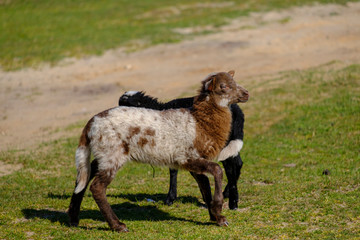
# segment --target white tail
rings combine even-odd
[[[86,186],[89,180],[90,176],[91,167],[90,162],[90,150],[89,146],[79,146],[76,151],[76,156],[75,154],[77,171],[78,172],[77,176],[76,187],[74,191],[75,195],[76,194],[82,191]]]

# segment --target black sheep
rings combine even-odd
[[[236,142],[236,146],[232,148],[230,156],[226,156],[222,162],[223,166],[224,166],[228,182],[224,191],[223,194],[225,198],[229,198],[229,209],[237,209],[239,196],[238,195],[237,182],[240,176],[241,170],[243,163],[239,153],[238,152],[241,150],[243,138],[244,116],[243,112],[237,104],[231,104],[232,120],[232,129],[225,148],[227,148],[232,141]],[[193,97],[187,98],[181,98],[170,101],[166,103],[159,102],[157,99],[146,95],[142,92],[130,91],[120,97],[118,104],[121,106],[141,107],[159,110],[182,108],[188,108],[192,107],[194,99]],[[165,203],[172,206],[174,200],[177,198],[177,176],[178,170],[174,169],[170,169],[170,185],[168,194]],[[198,183],[199,184],[207,184],[204,187],[208,189],[207,193],[211,193],[209,180],[207,179],[197,179],[200,177],[191,173]],[[204,197],[205,193],[201,192],[205,202],[208,202],[211,198],[211,194]]]

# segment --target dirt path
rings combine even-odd
[[[126,90],[144,90],[148,93],[163,99],[173,98],[198,85],[200,80],[208,74],[215,71],[235,70],[237,79],[244,86],[250,83],[248,78],[263,74],[271,74],[286,70],[297,69],[304,69],[337,60],[356,63],[360,63],[360,3],[350,3],[346,6],[331,5],[295,8],[279,12],[270,12],[263,14],[254,14],[249,17],[237,19],[216,34],[199,37],[193,40],[171,45],[162,45],[126,55],[122,50],[112,50],[100,57],[94,57],[78,60],[68,60],[63,65],[52,68],[46,67],[39,70],[30,69],[8,73],[0,72],[0,151],[12,148],[21,149],[35,146],[42,141],[57,138],[65,132],[56,130],[78,121],[88,119],[97,112],[116,105],[119,96]]]

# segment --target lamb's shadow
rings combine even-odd
[[[160,201],[167,196],[164,194],[146,194],[142,193],[138,194],[130,194],[108,195],[108,197],[124,198],[132,201],[119,204],[114,204],[111,206],[115,213],[121,221],[170,221],[168,220],[191,222],[198,225],[208,225],[213,223],[207,222],[205,223],[170,215],[172,211],[166,212],[161,210],[154,204],[149,204],[145,206],[140,206],[133,202],[151,199],[155,201]],[[68,216],[66,212],[52,209],[28,209],[30,208],[21,210],[26,219],[34,219],[39,218],[48,220],[52,222],[58,222],[62,225],[69,226]],[[105,221],[99,210],[81,210],[79,215],[80,221],[83,219],[91,219],[97,221]],[[179,198],[182,203],[186,202],[195,203],[201,206],[201,204],[197,198],[188,196]],[[58,198],[53,193],[47,197]],[[64,195],[59,195],[59,198],[64,199]]]
[[[138,193],[134,194],[111,194],[106,196],[110,197],[119,198],[123,198],[128,200],[132,202],[145,201],[150,201],[152,200],[156,202],[160,202],[164,203],[166,199],[167,194],[155,194],[141,193]],[[206,205],[202,203],[198,200],[198,198],[191,196],[181,196],[177,198],[177,200],[173,203],[175,204],[176,202],[181,203],[191,203],[196,205],[200,207],[206,207]]]
[[[62,225],[68,225],[68,216],[66,212],[65,211],[61,211],[50,209],[39,209],[41,210],[35,209],[22,209],[22,212],[25,218],[28,219],[37,219],[35,218],[50,220],[48,221],[54,222],[58,222]]]
[[[132,202],[135,202],[147,200],[153,200],[156,202],[160,202],[165,203],[165,202],[167,195],[165,194],[155,194],[141,193],[138,193],[134,194],[107,194],[108,197],[121,198],[122,198],[126,199]],[[202,203],[198,200],[198,198],[191,196],[179,196],[175,202],[184,203],[192,203],[200,207],[206,207],[206,205]],[[70,199],[72,195],[68,194],[60,194],[48,193],[48,198],[55,199]],[[91,197],[91,193],[84,196],[87,197]]]

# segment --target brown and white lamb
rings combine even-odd
[[[111,229],[121,232],[128,231],[125,224],[119,221],[106,198],[106,188],[114,178],[117,172],[126,162],[131,161],[188,170],[197,174],[200,180],[203,174],[208,173],[214,176],[215,182],[215,191],[213,200],[210,205],[210,218],[220,226],[228,226],[228,221],[221,214],[223,202],[222,187],[222,179],[223,175],[221,167],[211,160],[217,157],[226,144],[231,128],[232,119],[229,104],[248,101],[249,96],[248,91],[236,84],[233,79],[234,71],[209,74],[202,82],[202,86],[192,108],[160,111],[142,108],[126,107],[117,107],[103,111],[90,119],[83,130],[76,153],[77,181],[68,212],[71,226],[77,226],[79,222],[79,216],[80,206],[87,186],[92,178],[94,178],[90,186],[90,190],[102,214],[108,223]],[[207,190],[200,181],[199,185],[202,192]],[[91,152],[95,159],[90,161]]]

